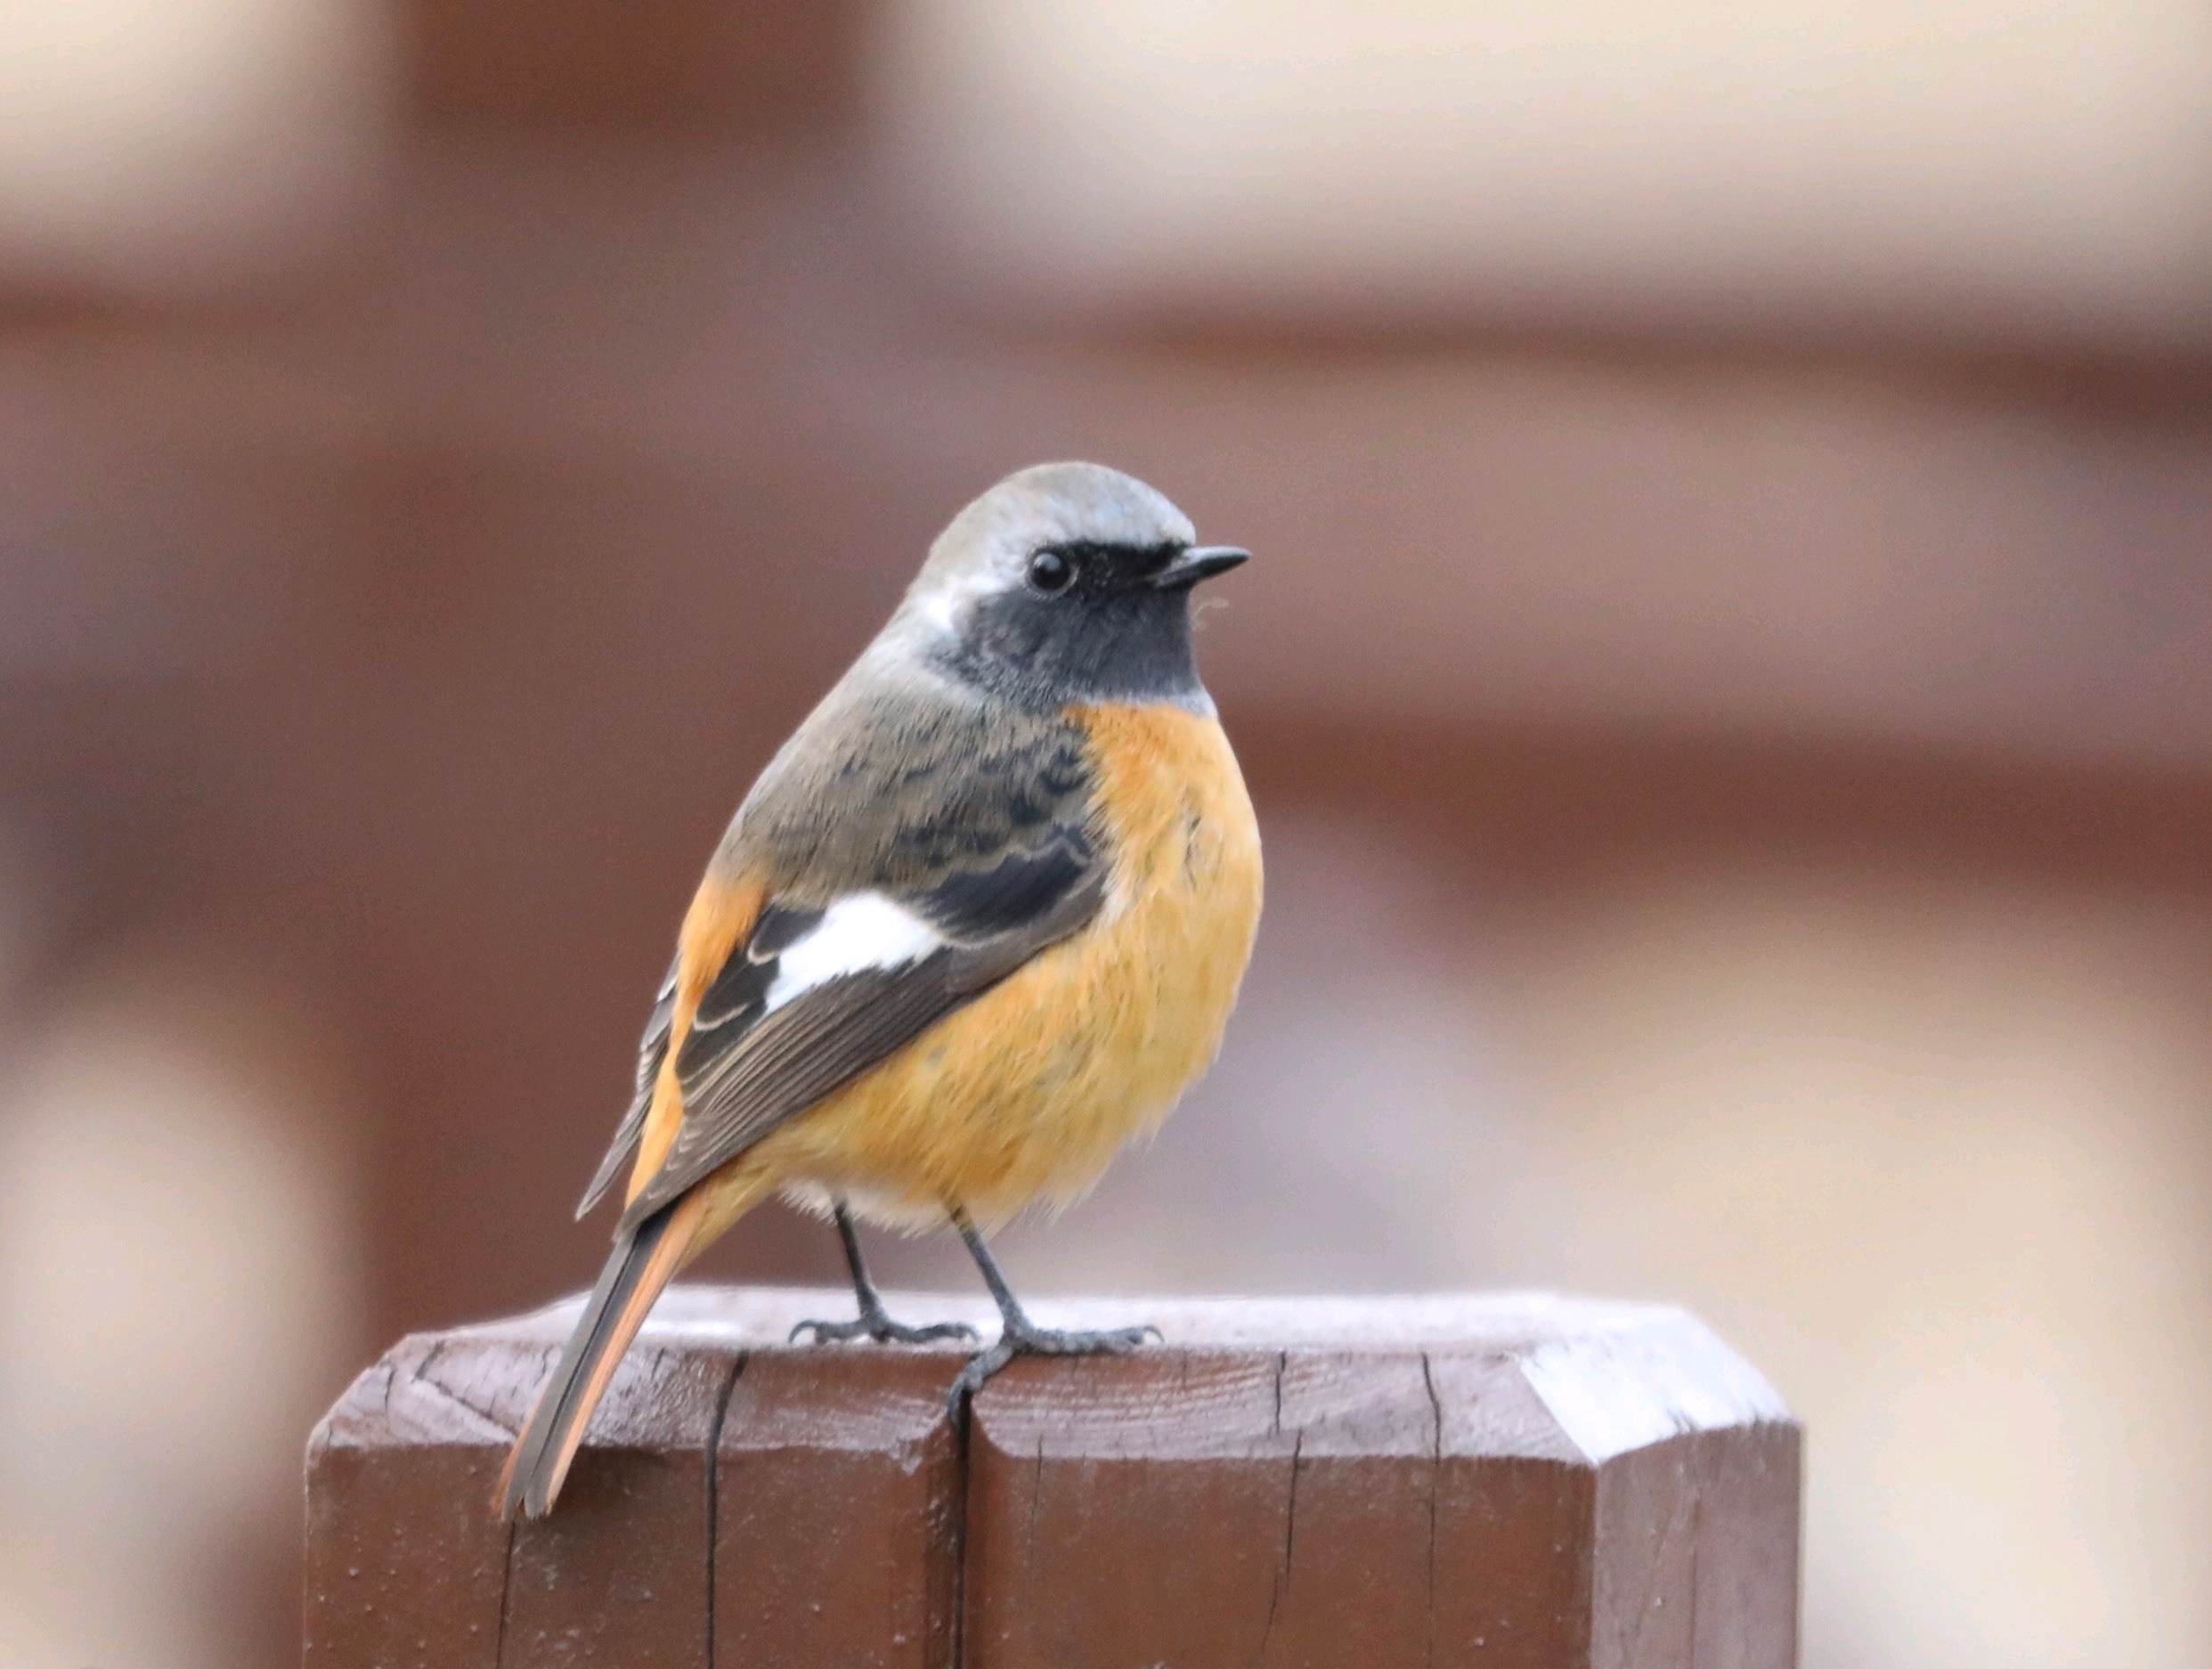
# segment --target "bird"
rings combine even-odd
[[[975,1335],[961,1323],[907,1325],[891,1319],[865,1266],[856,1222],[912,1232],[950,1225],[964,1242],[1001,1315],[996,1341],[970,1356],[947,1393],[952,1413],[1016,1356],[1126,1353],[1158,1335],[1150,1328],[1055,1332],[1029,1320],[985,1238],[1032,1205],[1064,1205],[1086,1193],[1125,1143],[1154,1129],[1216,1054],[1256,939],[1264,891],[1259,832],[1241,772],[1195,663],[1192,589],[1249,558],[1243,548],[1199,545],[1191,522],[1154,487],[1104,465],[1061,461],[1014,472],[964,508],[939,536],[888,623],[766,766],[728,826],[686,912],[641,1044],[632,1098],[578,1211],[581,1218],[629,1172],[611,1254],[509,1454],[496,1504],[508,1521],[549,1513],[615,1367],[668,1282],[745,1212],[779,1195],[835,1223],[856,1293],[857,1319],[801,1323],[793,1339],[898,1344]]]

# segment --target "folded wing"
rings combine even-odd
[[[822,906],[799,908],[769,903],[746,945],[736,950],[706,990],[676,1057],[683,1113],[678,1131],[661,1166],[625,1208],[623,1226],[639,1224],[700,1181],[1087,922],[1102,901],[1106,868],[1080,823],[1053,826],[1041,840],[972,866],[952,868],[923,887],[856,890]]]

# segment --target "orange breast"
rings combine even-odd
[[[939,1222],[945,1202],[956,1200],[986,1223],[1003,1220],[1038,1199],[1064,1202],[1086,1190],[1127,1139],[1154,1128],[1215,1055],[1251,949],[1261,905],[1262,867],[1256,825],[1236,761],[1217,723],[1174,707],[1094,706],[1073,712],[1088,735],[1113,871],[1099,917],[755,1149],[748,1168],[762,1183],[835,1187],[873,1217],[919,1224]]]

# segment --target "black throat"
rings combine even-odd
[[[1029,708],[1050,711],[1078,702],[1167,703],[1211,711],[1195,662],[1188,588],[1157,590],[1149,580],[1167,558],[1151,550],[1133,550],[1110,562],[1094,553],[1069,592],[1049,597],[1023,585],[973,602],[955,639],[938,652],[939,664],[954,677]]]

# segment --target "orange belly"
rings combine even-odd
[[[1261,906],[1262,868],[1256,824],[1232,751],[1216,722],[1174,707],[1096,706],[1075,711],[1090,738],[1112,876],[1098,917],[763,1143],[716,1181],[734,1216],[769,1188],[838,1191],[878,1221],[920,1225],[939,1223],[947,1202],[958,1202],[988,1225],[1003,1221],[1037,1200],[1064,1202],[1087,1191],[1126,1140],[1154,1128],[1215,1055],[1250,952]]]

